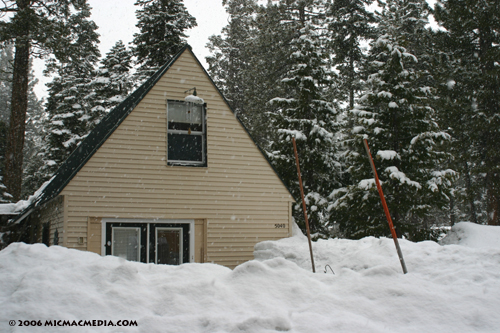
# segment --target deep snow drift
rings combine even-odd
[[[186,264],[179,266],[165,266],[130,262],[114,257],[102,257],[95,254],[54,246],[14,244],[0,252],[0,332],[289,332],[500,332],[500,228],[461,223],[454,227],[441,246],[433,242],[412,243],[404,240],[400,242],[409,273],[403,276],[392,239],[370,237],[357,241],[339,239],[315,242],[313,246],[317,270],[316,275],[311,272],[307,241],[303,235],[274,242],[257,243],[255,254],[256,260],[245,263],[233,270],[213,264]],[[47,327],[43,326],[47,320],[73,322],[99,320],[116,323],[120,320],[136,320],[137,327]],[[41,327],[19,327],[19,320],[40,321]],[[324,274],[325,264],[330,265],[335,274],[330,269]],[[10,320],[15,320],[15,326],[8,325]]]

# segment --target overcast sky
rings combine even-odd
[[[133,5],[137,0],[87,0],[92,8],[92,18],[99,28],[98,32],[100,35],[100,43],[99,48],[103,57],[118,40],[122,40],[126,45],[133,40],[133,34],[137,32],[136,23],[135,11],[137,7]],[[187,31],[188,38],[188,42],[192,47],[195,54],[206,68],[205,58],[209,53],[205,46],[208,42],[208,37],[215,34],[220,34],[221,30],[228,22],[228,17],[222,5],[222,0],[184,0],[184,3],[189,13],[196,18],[198,26],[193,29]],[[50,78],[42,77],[42,73],[44,66],[44,61],[36,61],[35,66],[36,75],[40,79],[40,83],[35,87],[35,91],[38,97],[46,96],[46,90],[45,83],[50,82]]]

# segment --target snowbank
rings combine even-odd
[[[500,248],[500,227],[498,226],[479,225],[474,223],[465,222],[461,222],[454,225],[445,237],[440,242],[440,244],[445,245],[456,244],[469,247],[478,248]]]
[[[392,239],[368,237],[358,241],[340,239],[314,242],[313,246],[317,268],[316,275],[311,272],[307,240],[302,234],[287,239],[258,243],[255,249],[256,260],[245,263],[233,270],[213,264],[188,264],[172,266],[137,263],[56,246],[13,244],[0,252],[0,332],[333,332],[497,332],[500,325],[500,287],[500,249],[493,247],[487,249],[453,245],[442,246],[432,242],[413,243],[403,240],[399,241],[410,273],[402,274]],[[57,321],[106,320],[108,325],[99,327],[18,327],[18,320]],[[137,321],[137,327],[109,327],[110,320],[115,325],[120,320]],[[498,234],[495,229],[470,228],[466,225],[464,233],[485,231]],[[328,263],[335,273],[323,270]],[[15,320],[16,326],[9,326],[9,320]]]

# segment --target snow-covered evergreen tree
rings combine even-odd
[[[441,117],[449,128],[454,139],[453,152],[457,157],[457,166],[462,178],[459,185],[462,189],[462,204],[466,208],[461,210],[471,221],[496,225],[500,223],[500,101],[498,97],[500,89],[500,3],[494,0],[474,1],[449,0],[436,2],[435,16],[440,25],[446,29],[443,50],[445,60],[443,64],[447,71],[442,73],[442,85],[443,99]],[[486,215],[482,211],[481,206],[486,207]]]
[[[184,5],[182,0],[137,0],[135,5],[141,7],[135,12],[138,20],[137,26],[141,32],[134,34],[133,46],[133,53],[137,60],[139,67],[137,74],[137,80],[140,82],[150,77],[158,68],[166,63],[186,42],[186,36],[185,31],[196,26],[196,19],[190,15]]]
[[[325,98],[325,91],[335,77],[331,70],[329,57],[322,34],[323,28],[314,9],[301,3],[291,9],[290,17],[297,25],[297,36],[290,43],[291,53],[291,66],[283,82],[288,88],[287,94],[270,100],[271,105],[277,108],[272,118],[272,125],[277,134],[277,139],[271,143],[269,153],[272,162],[291,190],[296,198],[300,198],[300,192],[297,182],[297,172],[291,137],[296,138],[303,183],[311,231],[321,237],[330,237],[333,224],[328,207],[330,203],[327,195],[340,185],[340,172],[335,153],[335,135],[338,125],[336,121],[337,112],[332,102]],[[303,213],[299,203],[295,212],[296,219],[303,222]]]
[[[34,87],[38,82],[34,75],[34,71],[32,71],[30,78],[28,107],[26,124],[25,145],[23,152],[24,155],[23,172],[22,199],[26,199],[36,191],[44,182],[41,171],[43,168],[43,154],[41,154],[45,145],[46,132],[43,127],[44,121],[45,111],[43,107],[43,100],[38,99],[34,91]]]
[[[4,156],[7,142],[6,135],[10,114],[10,102],[12,85],[13,65],[13,45],[7,43],[0,51],[0,177],[2,177]],[[41,104],[34,92],[34,86],[39,82],[34,76],[33,69],[29,75],[28,96],[28,102],[25,139],[23,152],[24,156],[23,158],[24,164],[23,168],[26,172],[26,167],[36,160],[35,154],[39,152],[33,141],[41,139],[41,136],[34,133],[41,127],[37,126],[40,122],[36,120],[42,115],[43,109]],[[6,189],[0,179],[0,201],[8,201],[13,198],[5,192]],[[26,197],[26,190],[29,195],[31,182],[25,180],[26,174],[23,177],[23,190],[21,198]]]
[[[257,140],[259,136],[254,130],[257,126],[254,115],[262,109],[253,108],[252,100],[258,98],[252,88],[250,81],[252,72],[256,70],[253,64],[256,53],[255,37],[257,32],[255,17],[259,9],[256,0],[225,0],[224,5],[229,17],[229,22],[222,30],[220,35],[210,36],[208,47],[211,53],[206,59],[209,66],[208,71],[216,84],[222,92],[233,110],[244,123]]]
[[[450,219],[452,224],[461,221],[470,221],[476,223],[486,223],[487,219],[486,206],[486,190],[484,173],[480,172],[481,156],[480,141],[476,135],[481,131],[477,128],[478,124],[474,121],[477,114],[477,104],[475,95],[471,90],[470,81],[476,81],[477,74],[471,71],[471,66],[465,64],[456,53],[458,48],[449,36],[449,32],[440,32],[435,37],[434,52],[436,59],[433,71],[439,98],[434,103],[440,125],[452,136],[447,149],[453,155],[452,168],[458,172],[459,177],[454,184],[450,205]]]
[[[97,75],[92,83],[92,87],[96,94],[95,100],[97,104],[93,107],[93,113],[101,113],[98,119],[124,100],[130,92],[133,86],[133,81],[131,77],[130,70],[132,66],[132,55],[120,39],[112,48],[101,61],[101,65],[97,72]]]
[[[434,89],[430,84],[432,80],[429,73],[412,52],[418,53],[421,49],[412,42],[415,33],[420,33],[426,24],[427,6],[424,0],[388,0],[379,19],[379,37],[373,42],[370,54],[371,60],[370,65],[371,73],[367,81],[366,92],[352,112],[355,116],[356,126],[352,129],[351,150],[347,156],[351,185],[333,192],[331,197],[337,199],[332,208],[344,215],[340,220],[340,230],[345,237],[358,238],[370,235],[379,236],[390,234],[375,184],[372,171],[362,141],[364,137],[368,139],[392,218],[398,232],[413,240],[429,239],[433,209],[440,209],[448,204],[451,181],[456,173],[446,167],[450,155],[444,151],[442,143],[449,140],[449,135],[441,130],[436,121],[436,114],[432,106]]]
[[[16,200],[20,199],[22,189],[23,159],[23,152],[25,137],[25,128],[29,90],[30,61],[34,58],[41,58],[51,56],[55,59],[64,61],[68,56],[77,50],[71,42],[76,39],[83,39],[87,37],[85,33],[81,34],[71,17],[75,17],[76,13],[81,10],[87,12],[89,8],[86,0],[59,0],[55,1],[41,0],[3,0],[0,4],[0,11],[2,18],[0,22],[0,44],[13,43],[15,48],[12,85],[11,110],[7,149],[5,161],[5,174],[4,183]]]
[[[212,55],[206,59],[209,64],[209,71],[216,83],[223,91],[231,106],[248,129],[258,144],[262,147],[267,147],[272,133],[268,119],[268,115],[273,109],[269,107],[268,101],[274,97],[283,94],[285,89],[281,81],[289,68],[290,51],[289,44],[293,37],[297,32],[294,25],[289,23],[288,10],[289,6],[282,1],[262,4],[255,0],[225,0],[226,10],[230,17],[229,23],[219,36],[211,36],[209,45]]]
[[[361,77],[360,73],[366,58],[362,48],[362,43],[367,41],[372,37],[373,29],[369,24],[374,23],[375,19],[373,13],[369,12],[366,7],[371,4],[374,0],[336,0],[328,4],[327,17],[329,36],[333,51],[333,62],[340,74],[339,79],[341,82],[341,91],[351,110],[354,106],[355,95],[361,88]]]
[[[75,39],[70,47],[74,51],[67,57],[67,62],[55,64],[51,67],[56,68],[56,75],[51,83],[47,84],[49,96],[46,105],[47,118],[45,127],[47,131],[46,144],[44,159],[46,168],[44,178],[48,178],[80,143],[100,119],[103,113],[94,108],[96,96],[91,84],[95,71],[95,66],[99,57],[97,27],[93,21],[89,20],[91,10],[87,9],[77,13],[70,18],[73,23],[72,27],[75,31]]]
[[[7,134],[11,108],[10,103],[12,91],[12,77],[13,55],[13,45],[7,44],[0,48],[0,177],[3,177],[4,165],[7,140]],[[0,202],[5,202],[10,200],[11,196],[6,193],[6,188],[1,179],[0,180]]]
[[[12,68],[14,59],[13,56],[14,48],[12,44],[5,44],[4,46],[0,45],[0,122],[3,122],[8,127],[9,121],[11,108],[10,104],[12,89]]]

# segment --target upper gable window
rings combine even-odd
[[[179,165],[206,166],[206,141],[205,104],[196,104],[191,102],[168,100],[167,105],[167,163],[170,165]]]

